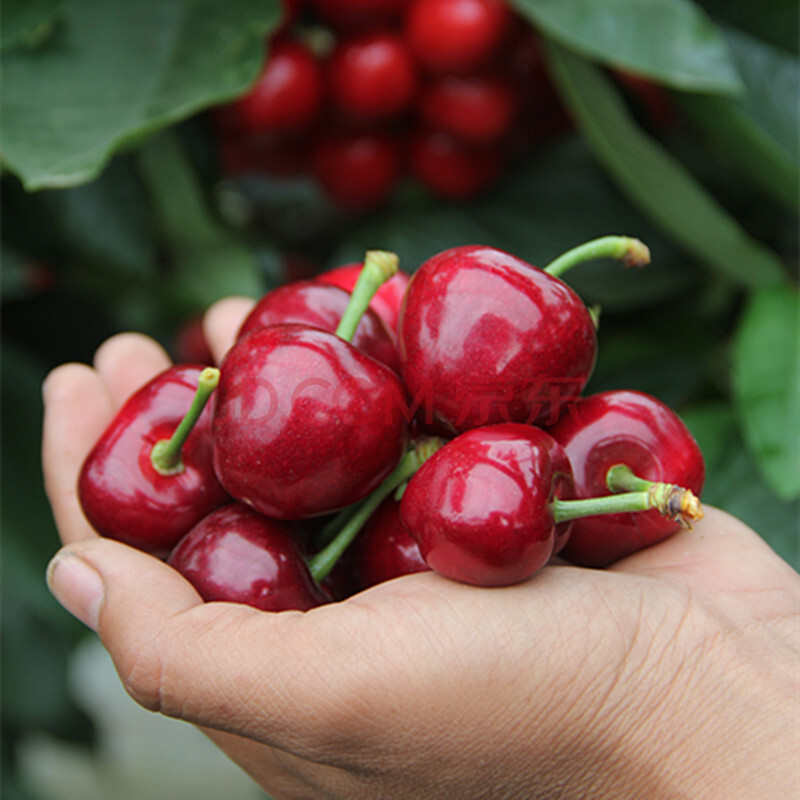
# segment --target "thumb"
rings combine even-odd
[[[146,708],[202,726],[250,737],[304,757],[317,755],[341,712],[340,694],[334,685],[326,697],[319,692],[321,666],[329,666],[338,646],[331,641],[329,624],[323,626],[328,633],[319,640],[314,616],[317,611],[268,613],[240,604],[202,601],[191,585],[172,567],[145,553],[109,539],[98,538],[66,546],[51,560],[46,578],[53,594],[67,610],[99,634],[129,695]]]

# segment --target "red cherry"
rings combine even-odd
[[[253,308],[240,327],[237,338],[241,338],[254,329],[271,325],[287,323],[300,323],[335,332],[350,299],[350,293],[336,286],[313,280],[291,282],[268,292]],[[399,373],[400,364],[395,336],[373,310],[369,309],[362,316],[351,344]],[[362,265],[356,265],[359,273]]]
[[[329,85],[333,104],[344,116],[360,122],[376,122],[399,116],[410,108],[417,92],[417,75],[416,64],[401,37],[388,31],[373,31],[341,40],[332,53],[328,65]]]
[[[656,398],[640,392],[627,390],[605,392],[582,398],[567,406],[560,420],[549,431],[564,447],[572,465],[578,498],[611,495],[606,483],[607,470],[618,464],[625,464],[639,477],[651,481],[674,484],[689,489],[699,496],[704,483],[705,471],[703,456],[696,441],[676,413]],[[645,512],[596,516],[575,520],[571,537],[563,552],[565,558],[580,565],[602,567],[665,538],[680,529],[680,523],[664,517],[656,509]]]
[[[329,597],[310,575],[294,530],[287,524],[267,518],[242,505],[230,504],[209,514],[181,539],[167,561],[190,582],[205,601],[226,601],[246,604],[265,611],[277,611],[291,609],[306,610],[330,601]]]
[[[368,520],[349,550],[349,566],[359,591],[403,575],[430,570],[420,552],[419,546],[402,523],[400,516],[400,504],[392,497],[388,497]]]
[[[230,500],[215,476],[212,464],[211,413],[209,407],[203,410],[181,449],[181,466],[168,475],[158,471],[150,458],[157,443],[170,438],[193,404],[203,367],[199,365],[180,365],[165,370],[132,395],[116,415],[85,460],[79,477],[78,494],[84,514],[98,533],[163,557],[189,529],[212,510]]]
[[[443,76],[433,81],[423,90],[419,104],[421,117],[433,129],[443,131],[461,140],[474,144],[488,144],[499,141],[511,131],[516,114],[518,102],[517,94],[509,82],[498,77],[477,75],[468,77],[456,76]]]
[[[405,391],[396,373],[329,331],[302,325],[286,324],[254,329],[234,345],[222,363],[213,424],[214,464],[219,479],[231,495],[266,515],[280,519],[299,519],[331,512],[364,498],[392,471],[405,450],[408,429],[402,413]]]
[[[390,330],[396,333],[403,299],[410,277],[406,272],[398,271],[392,278],[380,287],[370,303],[370,307],[383,321]],[[332,284],[350,292],[356,284],[363,265],[359,263],[353,263],[328,270],[317,277],[318,282]]]
[[[401,173],[402,160],[399,144],[393,137],[380,133],[333,132],[319,138],[312,157],[312,171],[332,199],[344,209],[352,211],[365,211],[375,208],[387,200],[396,185]]]
[[[460,141],[449,134],[435,131],[425,131],[415,134],[410,143],[410,153],[411,171],[418,180],[436,194],[444,198],[458,201],[472,198],[487,188],[498,176],[503,168],[504,156],[501,150],[495,146],[481,147],[472,146]]]
[[[436,422],[457,433],[482,425],[503,422],[533,423],[556,419],[562,406],[581,392],[593,369],[596,352],[596,333],[590,314],[577,294],[565,282],[507,253],[487,246],[464,246],[448,249],[425,262],[413,276],[407,290],[399,328],[399,342],[403,379],[414,403],[432,410]]]
[[[480,428],[459,435],[431,456],[410,480],[401,500],[400,513],[403,522],[419,545],[422,556],[433,570],[452,579],[481,586],[502,586],[524,581],[546,565],[554,551],[556,536],[563,540],[568,536],[570,523],[556,524],[551,505],[556,498],[569,499],[575,495],[569,462],[561,446],[542,429],[520,424],[503,424]]]
[[[250,91],[230,105],[228,111],[235,121],[237,129],[246,133],[267,133],[294,132],[308,127],[315,119],[321,108],[323,96],[323,81],[321,68],[316,56],[301,42],[281,38],[273,43],[262,73]]]
[[[198,363],[210,365],[215,363],[203,331],[203,314],[190,317],[180,326],[175,338],[172,348],[177,362],[184,363]]]
[[[455,74],[470,72],[481,68],[496,54],[510,28],[513,17],[510,8],[504,0],[413,0],[406,16],[405,34],[411,48],[420,64],[433,72]]]
[[[372,28],[378,25],[395,23],[401,18],[410,0],[312,0],[312,5],[319,15],[330,24],[339,29],[357,29]]]

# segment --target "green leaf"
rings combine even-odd
[[[78,185],[98,175],[115,151],[152,132],[183,119],[205,107],[228,100],[245,91],[255,77],[265,57],[264,39],[280,19],[278,0],[74,0],[67,6],[62,24],[46,45],[35,51],[13,50],[3,58],[4,82],[0,108],[4,122],[2,159],[6,167],[19,176],[28,190]]]
[[[720,508],[742,520],[756,531],[786,560],[796,568],[800,568],[800,531],[797,526],[800,515],[800,503],[784,501],[776,497],[764,481],[739,434],[733,409],[722,403],[714,403],[681,411],[681,416],[697,440],[706,461],[706,482],[702,495],[703,503]]]
[[[690,0],[514,0],[513,5],[551,38],[568,48],[589,58],[613,67],[630,71],[678,89],[729,94],[739,92],[741,84],[729,55],[724,37],[698,5]]]
[[[634,122],[619,93],[597,67],[553,43],[547,43],[547,53],[551,70],[587,144],[612,179],[635,206],[675,243],[723,277],[743,286],[758,286],[784,279],[785,269],[777,255],[764,245],[748,235],[733,217],[728,214],[679,161],[648,135]]]
[[[736,407],[745,440],[756,460],[764,478],[778,496],[787,500],[800,497],[800,292],[788,287],[771,287],[752,294],[741,318],[735,337],[732,372]]]
[[[63,13],[66,0],[4,0],[2,11],[3,16],[0,34],[0,49],[4,52],[16,47],[34,49],[42,45],[54,32]]]
[[[800,107],[796,99],[800,96],[800,61],[784,52],[744,34],[731,31],[728,36],[737,65],[745,83],[746,92],[734,99],[701,95],[683,95],[678,98],[685,112],[699,125],[710,142],[726,156],[735,169],[768,192],[791,211],[800,211]]]

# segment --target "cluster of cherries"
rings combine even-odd
[[[87,456],[77,487],[85,515],[97,531],[164,558],[193,584],[204,599],[244,602],[265,610],[307,609],[404,574],[431,569],[454,580],[481,586],[504,586],[527,580],[557,555],[577,565],[601,567],[665,538],[702,515],[698,499],[704,480],[704,462],[697,444],[675,413],[656,398],[631,390],[582,395],[596,361],[596,317],[559,275],[590,258],[613,257],[634,265],[649,261],[648,249],[638,240],[610,235],[573,248],[542,270],[490,246],[455,246],[427,260],[411,277],[399,270],[395,254],[370,250],[364,261],[280,286],[255,304],[219,367],[179,364],[158,375],[129,399]]]
[[[236,101],[215,109],[224,170],[228,173],[311,174],[340,207],[356,211],[370,210],[388,198],[403,175],[410,175],[435,193],[448,199],[463,200],[478,194],[499,175],[510,157],[542,143],[569,127],[567,117],[546,74],[534,30],[517,15],[504,0],[295,0],[285,3],[285,24],[269,39],[266,65],[250,92]]]

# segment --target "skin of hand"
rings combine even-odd
[[[146,708],[196,724],[276,800],[449,798],[498,800],[550,798],[788,798],[800,783],[800,576],[743,523],[711,507],[698,525],[602,571],[552,564],[524,584],[495,590],[462,585],[428,572],[407,576],[308,612],[267,613],[231,603],[203,603],[190,584],[165,563],[112,540],[98,538],[83,517],[74,489],[82,460],[126,397],[170,362],[158,344],[140,334],[120,334],[100,346],[93,367],[66,363],[46,379],[43,457],[46,488],[64,546],[49,565],[48,583],[61,604],[100,635],[129,694]],[[221,359],[251,303],[231,297],[210,308],[204,324],[212,352]]]

